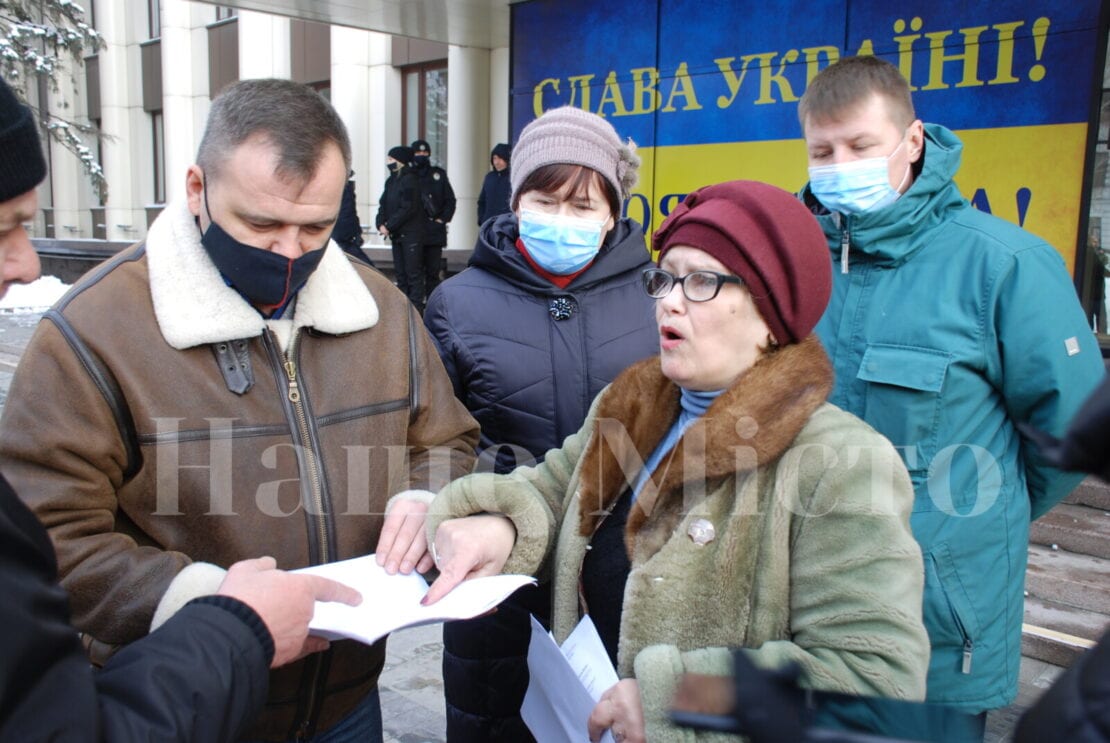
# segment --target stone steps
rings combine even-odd
[[[1082,505],[1101,510],[1105,512],[1110,512],[1110,484],[1089,476],[1064,500],[1064,504]]]
[[[1031,543],[1049,546],[1055,545],[1060,549],[1080,554],[1091,555],[1110,560],[1110,513],[1101,509],[1088,506],[1062,502],[1031,525],[1030,538]]]
[[[1064,501],[1031,525],[1028,569],[1026,575],[1025,621],[1022,642],[1023,655],[1053,664],[1066,667],[1110,627],[1110,486],[1090,476]]]
[[[1102,558],[1068,552],[1038,545],[1030,545],[1025,585],[1027,597],[1056,603],[1110,616],[1110,561]]]
[[[1027,598],[1025,602],[1025,622],[1023,626],[1022,647],[1023,655],[1061,666],[1067,667],[1083,652],[1094,644],[1110,624],[1110,617],[1104,615],[1049,601]]]

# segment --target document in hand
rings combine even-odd
[[[529,684],[521,709],[521,716],[536,739],[545,743],[579,743],[588,739],[587,719],[603,693],[619,681],[592,620],[586,615],[560,648],[535,617],[531,617],[532,631],[528,654]],[[613,743],[612,733],[607,730],[600,740],[606,743]]]
[[[334,602],[316,602],[313,618],[309,625],[312,634],[331,639],[350,638],[369,644],[398,629],[451,620],[472,618],[493,608],[523,585],[535,584],[534,578],[522,575],[502,575],[466,580],[435,604],[424,606],[419,603],[428,590],[428,583],[418,573],[389,575],[376,562],[374,554],[362,557],[300,569],[292,572],[319,575],[351,586],[362,594],[362,603],[356,607]]]

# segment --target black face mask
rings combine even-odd
[[[414,158],[414,166],[418,168],[424,168],[430,166],[430,156],[426,155],[415,155]]]
[[[395,173],[399,171],[402,165],[398,162],[393,163],[387,163],[387,167],[390,172]]]
[[[207,194],[205,185],[205,208],[210,221],[209,228],[201,235],[201,243],[207,254],[225,279],[252,304],[265,307],[281,307],[299,291],[319,265],[326,248],[312,250],[295,259],[290,259],[276,253],[241,243],[231,236],[212,219],[207,203]]]

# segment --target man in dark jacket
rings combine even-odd
[[[420,198],[423,210],[427,217],[423,242],[423,259],[425,278],[425,301],[439,283],[443,248],[447,243],[447,225],[453,217],[456,207],[456,197],[445,170],[441,167],[431,165],[430,159],[431,155],[429,142],[416,139],[412,144],[413,152],[413,172],[417,175],[420,185]]]
[[[352,170],[348,175],[348,179],[344,187],[338,218],[332,232],[332,238],[343,250],[357,259],[371,266],[375,265],[362,249],[364,242],[360,220],[357,210],[354,175]]]
[[[121,650],[99,673],[91,668],[71,619],[66,593],[57,583],[54,549],[44,528],[0,475],[0,593],[5,599],[0,609],[0,624],[5,628],[0,643],[0,740],[132,741],[147,740],[232,741],[263,706],[268,688],[267,670],[326,647],[326,641],[306,635],[315,600],[359,601],[354,590],[315,576],[297,576],[274,570],[271,557],[233,564],[215,594],[193,600],[158,631]],[[32,114],[0,79],[0,297],[11,284],[35,280],[40,264],[23,224],[33,219],[37,206],[36,185],[45,177],[46,167]]]
[[[1036,743],[1047,740],[1065,740],[1071,743],[1107,743],[1110,739],[1110,654],[1110,632],[1106,632],[1096,646],[1081,656],[1023,716],[1017,726],[1013,739],[1016,743]],[[1086,401],[1071,422],[1065,435],[1059,439],[1028,426],[1022,426],[1021,431],[1037,443],[1042,455],[1049,463],[1064,470],[1087,472],[1110,483],[1110,378],[1106,378],[1101,385]]]
[[[5,660],[0,676],[0,740],[143,741],[157,739],[206,742],[235,740],[264,705],[268,687],[268,670],[327,647],[325,640],[306,635],[315,600],[357,603],[354,590],[317,576],[296,575],[273,569],[273,558],[243,561],[231,567],[216,594],[193,600],[157,631],[121,650],[98,672],[89,663],[71,619],[66,592],[57,583],[53,548],[43,527],[0,476],[0,589],[5,597],[0,615],[4,630],[0,653]]]
[[[386,162],[390,174],[386,181],[380,200],[376,221],[378,233],[391,240],[396,284],[422,314],[425,301],[423,253],[423,240],[426,220],[420,202],[418,178],[412,169],[413,153],[411,147],[395,146],[389,150]]]
[[[477,222],[479,226],[489,219],[498,215],[510,212],[511,180],[510,160],[511,156],[511,149],[507,143],[498,143],[491,152],[490,161],[492,170],[486,174],[477,203]]]

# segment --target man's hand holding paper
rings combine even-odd
[[[358,607],[335,603],[316,602],[314,615],[309,627],[313,634],[330,639],[349,638],[372,644],[385,635],[402,628],[457,619],[467,619],[489,611],[520,587],[535,582],[532,577],[519,575],[497,575],[466,581],[433,605],[426,605],[421,601],[429,591],[427,582],[417,573],[391,575],[377,563],[376,556],[372,554],[360,558],[310,567],[292,572],[324,576],[356,589],[364,599]]]

